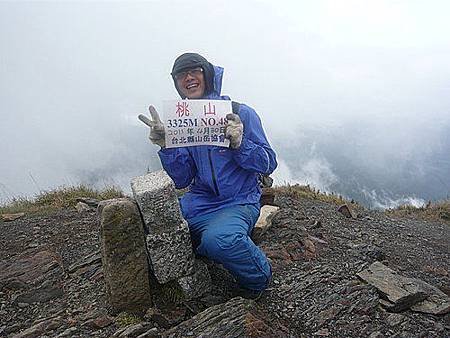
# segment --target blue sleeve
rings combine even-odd
[[[239,115],[244,126],[243,140],[240,147],[234,151],[234,159],[242,168],[264,174],[270,174],[277,168],[276,154],[270,146],[264,132],[260,118],[253,109],[245,105],[241,104]]]
[[[192,157],[190,153],[187,148],[168,148],[170,149],[162,148],[158,153],[162,165],[164,169],[174,182],[177,189],[181,189],[189,186],[193,179],[196,173],[196,167]]]

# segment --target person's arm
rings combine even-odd
[[[162,148],[158,153],[162,165],[164,169],[174,182],[177,189],[181,189],[189,186],[193,179],[196,173],[196,167],[192,157],[187,148]]]
[[[238,149],[232,150],[234,153],[234,159],[242,168],[264,174],[269,174],[273,172],[277,166],[276,155],[272,148],[270,146],[266,137],[259,117],[253,109],[245,105],[241,104],[240,112],[239,115],[244,126],[242,142]]]

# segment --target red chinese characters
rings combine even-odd
[[[204,115],[216,115],[216,109],[214,104],[210,104],[212,103],[210,102],[206,105],[204,105]]]
[[[177,102],[176,107],[176,111],[175,113],[178,117],[189,116],[189,106],[187,102],[181,101],[183,102]]]

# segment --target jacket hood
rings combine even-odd
[[[223,68],[219,66],[213,66],[214,74],[212,78],[212,82],[211,87],[212,89],[210,93],[206,93],[205,98],[208,99],[222,99],[227,97],[221,97],[222,82],[223,78],[224,68]]]
[[[205,81],[205,93],[202,99],[230,99],[225,96],[221,96],[222,81],[224,69],[221,67],[213,65],[202,56],[195,53],[184,53],[177,58],[174,63],[171,74],[176,89],[182,99],[186,98],[179,89],[174,75],[179,72],[197,67],[202,67]]]

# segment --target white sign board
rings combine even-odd
[[[224,137],[226,121],[226,115],[232,112],[232,108],[231,101],[227,100],[172,100],[163,102],[163,121],[165,128],[165,136],[166,148],[184,147],[202,145],[211,145],[229,147],[229,140]]]

